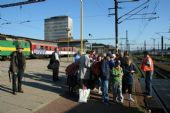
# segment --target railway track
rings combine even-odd
[[[157,87],[152,86],[152,88],[154,100],[157,104],[155,104],[161,108],[161,111],[157,111],[157,112],[162,113],[169,113],[169,111],[167,110],[169,110],[165,101],[166,100],[163,100],[159,93],[161,92],[158,92],[157,88],[156,90]],[[155,73],[164,80],[165,79],[166,80],[170,78],[170,76],[168,76],[168,74],[161,70],[157,67],[156,66]],[[143,77],[145,76],[143,71],[141,70],[139,66],[140,62],[137,61],[136,66],[140,72]],[[152,109],[149,109],[149,112],[152,112]],[[152,100],[153,104],[154,104],[154,103]]]

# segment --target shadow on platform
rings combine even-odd
[[[8,93],[12,93],[12,89],[6,86],[2,85],[0,85],[0,90]]]
[[[24,77],[26,78],[23,78],[23,85],[30,86],[28,87],[33,87],[35,88],[44,90],[56,93],[60,93],[59,94],[64,91],[65,91],[66,87],[67,89],[66,78],[64,77],[59,77],[60,80],[55,82],[52,81],[52,75],[46,74],[36,73],[32,73],[30,74],[25,74]],[[34,80],[36,81],[27,81],[27,78]]]

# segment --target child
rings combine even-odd
[[[122,94],[122,82],[123,70],[120,66],[121,62],[120,64],[120,60],[118,60],[115,62],[115,66],[112,70],[113,80],[112,79],[113,84],[112,89],[113,87],[113,101],[115,97],[116,102],[119,103],[123,103],[123,100],[124,98]]]
[[[124,67],[124,71],[125,77],[124,75],[125,79],[125,88],[128,89],[129,96],[128,100],[131,101],[135,102],[134,101],[134,100],[131,95],[132,93],[133,79],[133,73],[135,72],[135,68],[133,64],[132,63],[131,59],[128,58],[127,61],[127,65],[126,63]]]

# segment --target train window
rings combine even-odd
[[[44,47],[42,46],[40,46],[40,49],[44,49]]]
[[[50,52],[52,50],[51,46],[50,48]]]

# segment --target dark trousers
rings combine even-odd
[[[122,79],[122,93],[125,94],[126,92],[126,78],[124,76]]]
[[[146,84],[145,88],[147,95],[152,96],[152,81],[153,71],[146,71],[145,74],[145,86]]]
[[[18,92],[20,92],[22,90],[22,78],[23,78],[23,72],[22,71],[19,71],[17,74],[14,74],[12,75],[12,90],[13,90],[13,93],[17,91],[17,88],[18,88]],[[17,82],[17,81],[19,81]],[[18,83],[18,84],[17,84]],[[18,86],[18,87],[17,87]]]
[[[59,75],[59,66],[53,69],[53,81],[55,81],[59,80],[58,73]]]

